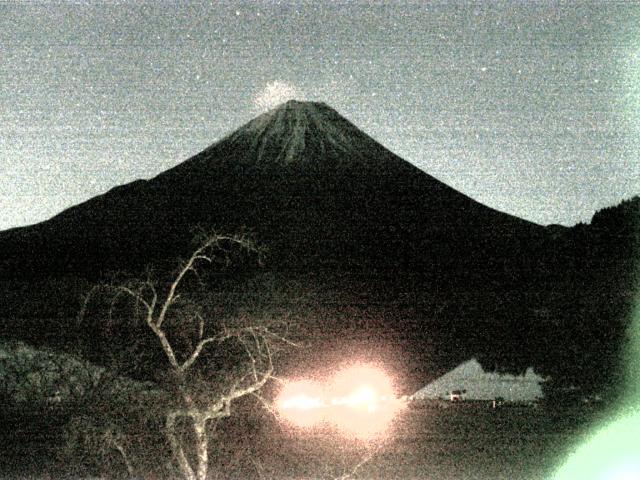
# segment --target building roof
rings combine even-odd
[[[486,372],[474,357],[429,384],[415,393],[412,398],[416,400],[444,398],[448,398],[451,391],[456,390],[466,390],[463,398],[469,400],[490,400],[500,397],[507,401],[514,402],[533,401],[543,397],[542,389],[540,384],[544,382],[544,378],[534,372],[533,368],[529,367],[523,375],[515,375],[492,372]]]

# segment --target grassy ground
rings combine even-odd
[[[561,461],[582,437],[585,427],[599,416],[585,409],[566,409],[558,410],[506,407],[494,410],[484,404],[475,406],[461,405],[445,409],[431,408],[405,411],[388,437],[382,443],[378,453],[357,471],[361,478],[391,479],[484,480],[513,479],[535,480],[548,478]],[[366,446],[361,442],[347,441],[331,434],[305,436],[301,431],[297,437],[291,433],[288,439],[263,455],[274,464],[279,463],[280,470],[271,469],[269,477],[318,478],[326,469],[325,478],[332,478],[349,471],[365,454]]]
[[[218,478],[336,478],[350,471],[375,448],[376,454],[358,469],[356,478],[394,479],[475,480],[531,480],[546,479],[582,437],[582,433],[589,424],[597,420],[598,414],[587,408],[548,408],[504,407],[493,410],[487,405],[462,405],[446,408],[405,409],[386,438],[368,443],[345,438],[331,431],[307,431],[275,427],[258,429],[250,438],[235,438],[230,428],[220,430],[220,448],[213,448],[212,457],[217,464],[211,466]],[[42,416],[31,418],[4,415],[1,434],[0,477],[42,478],[64,476],[69,467],[56,460],[55,451],[61,444],[61,418]]]

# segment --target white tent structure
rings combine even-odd
[[[456,392],[455,396],[462,400],[491,400],[501,398],[508,402],[528,402],[535,401],[543,397],[541,386],[544,378],[536,374],[532,367],[528,368],[524,375],[515,375],[485,372],[479,362],[474,358],[461,364],[453,370],[432,382],[411,396],[411,400],[452,399],[452,392]]]

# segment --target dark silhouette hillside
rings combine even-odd
[[[324,104],[291,101],[272,111],[265,113],[201,153],[153,179],[121,186],[33,227],[17,229],[0,234],[0,244],[7,255],[3,259],[3,274],[30,275],[73,273],[92,274],[98,271],[135,267],[183,253],[195,225],[213,226],[220,231],[249,230],[269,248],[277,265],[297,268],[306,265],[356,269],[368,264],[381,268],[460,268],[471,267],[480,255],[494,264],[490,268],[502,268],[503,258],[515,256],[524,243],[543,236],[543,228],[485,207],[440,182],[385,149]]]
[[[491,367],[517,370],[533,364],[552,374],[580,363],[592,345],[607,351],[612,366],[621,338],[637,236],[637,224],[632,223],[638,202],[596,215],[592,225],[572,228],[543,227],[489,208],[453,189],[396,156],[325,104],[291,101],[260,116],[197,155],[150,180],[140,180],[113,189],[38,225],[0,232],[0,273],[9,303],[4,316],[23,319],[13,331],[34,341],[72,334],[61,319],[75,315],[78,290],[112,271],[140,272],[150,264],[163,271],[189,251],[195,227],[227,233],[248,232],[268,250],[266,269],[282,282],[292,279],[315,287],[321,326],[308,335],[318,344],[347,348],[351,339],[371,348],[393,351],[399,365],[420,382],[474,354]],[[607,322],[608,338],[595,337],[596,322]],[[586,293],[607,285],[608,297]],[[249,270],[242,275],[263,275]]]

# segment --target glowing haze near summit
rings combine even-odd
[[[427,2],[421,3],[383,2],[122,2],[2,2],[0,10],[0,229],[41,221],[73,205],[137,178],[150,178],[199,152],[279,100],[295,94],[306,100],[323,100],[392,151],[458,190],[489,206],[542,224],[588,222],[595,211],[638,193],[640,182],[640,6],[635,2]]]
[[[293,86],[281,81],[274,81],[266,85],[256,96],[254,100],[254,104],[258,109],[266,111],[274,108],[281,104],[294,99],[300,99],[301,95]]]

